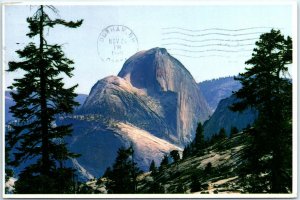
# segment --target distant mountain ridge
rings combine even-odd
[[[226,98],[232,95],[232,92],[238,90],[242,87],[241,86],[240,82],[235,80],[233,76],[228,76],[230,77],[223,77],[215,79],[208,80],[198,83],[199,88],[208,103],[210,107],[214,112],[218,105],[218,104],[221,100]]]
[[[10,107],[14,105],[15,105],[15,103],[11,96],[10,92],[12,91],[7,90],[9,91],[5,91],[5,122],[8,122],[14,120],[14,118],[10,112]],[[79,107],[83,104],[88,95],[84,94],[77,94],[76,98],[75,96],[75,101],[79,103],[80,105]]]
[[[232,127],[235,127],[240,131],[245,128],[249,125],[252,125],[257,117],[258,113],[255,109],[248,108],[242,112],[234,112],[229,109],[229,106],[239,101],[241,101],[234,96],[235,95],[231,95],[231,96],[220,101],[215,111],[209,120],[204,123],[204,132],[205,138],[211,138],[213,134],[218,134],[220,129],[223,128],[225,129],[227,136],[229,136]]]

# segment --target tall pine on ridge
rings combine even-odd
[[[19,166],[29,159],[37,162],[28,166],[20,173],[19,178],[15,185],[15,193],[70,193],[71,189],[73,169],[65,167],[63,162],[70,158],[78,156],[68,150],[64,138],[70,135],[72,130],[70,125],[64,125],[58,126],[54,125],[55,118],[59,115],[72,113],[74,106],[79,105],[74,100],[75,95],[74,90],[78,85],[69,88],[65,88],[61,75],[64,74],[72,78],[73,61],[65,57],[62,46],[57,44],[52,45],[47,42],[44,32],[46,28],[52,28],[56,25],[62,25],[71,28],[76,28],[80,26],[83,20],[68,22],[62,19],[51,19],[49,15],[45,12],[45,8],[56,14],[57,10],[53,6],[41,5],[32,17],[27,18],[30,30],[27,36],[32,39],[36,38],[38,43],[31,42],[22,50],[17,50],[16,52],[22,60],[18,62],[9,62],[9,67],[8,72],[12,72],[21,70],[25,73],[23,77],[16,80],[9,89],[12,89],[11,95],[16,104],[10,108],[11,112],[19,122],[11,125],[13,130],[7,133],[7,145],[14,149],[12,158],[11,165],[15,166]]]
[[[231,108],[234,111],[241,111],[248,107],[254,107],[258,110],[259,115],[252,131],[252,143],[245,154],[248,161],[247,168],[249,174],[253,174],[250,183],[250,192],[260,192],[282,193],[291,192],[292,186],[292,87],[292,83],[288,76],[288,64],[292,64],[292,39],[289,37],[285,38],[279,31],[273,29],[268,33],[262,34],[257,42],[251,59],[246,62],[247,65],[251,65],[253,67],[246,68],[246,72],[239,75],[236,79],[241,82],[242,88],[234,94],[242,101],[234,104]]]

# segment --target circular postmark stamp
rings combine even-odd
[[[98,37],[97,46],[98,53],[102,61],[107,62],[123,62],[125,61],[131,56],[138,51],[138,40],[136,36],[133,31],[129,28],[125,26],[121,25],[110,25],[102,30]]]

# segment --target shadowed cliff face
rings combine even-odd
[[[241,112],[234,112],[229,109],[229,105],[230,106],[234,103],[239,102],[239,98],[238,100],[234,95],[231,95],[231,96],[220,101],[215,111],[209,120],[205,122],[204,127],[204,132],[205,138],[211,138],[213,134],[217,134],[221,128],[224,128],[228,137],[230,135],[230,131],[232,127],[235,127],[240,131],[245,128],[249,125],[252,125],[257,117],[258,113],[255,109],[253,109],[249,108]]]
[[[238,91],[242,86],[240,82],[229,76],[230,77],[225,77],[216,79],[208,80],[198,83],[198,86],[207,102],[212,110],[215,111],[216,107],[217,109],[218,104],[221,100],[231,96],[233,91]]]
[[[164,113],[164,117],[168,122],[176,127],[176,133],[173,133],[174,137],[179,138],[180,142],[184,144],[191,140],[195,131],[196,125],[199,121],[204,122],[211,113],[205,100],[199,92],[197,84],[191,75],[180,62],[169,54],[165,49],[159,48],[155,48],[148,51],[140,52],[128,59],[125,63],[122,69],[118,75],[128,81],[135,87],[143,90],[151,97],[158,101],[162,107]],[[170,109],[170,106],[174,106],[175,102],[176,108]]]

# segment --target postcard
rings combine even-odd
[[[277,198],[296,197],[297,193],[297,60],[297,1],[260,2],[256,1],[186,1],[168,2],[133,1],[55,2],[28,2],[2,3],[2,106],[2,151],[3,163],[2,192],[4,198]]]

